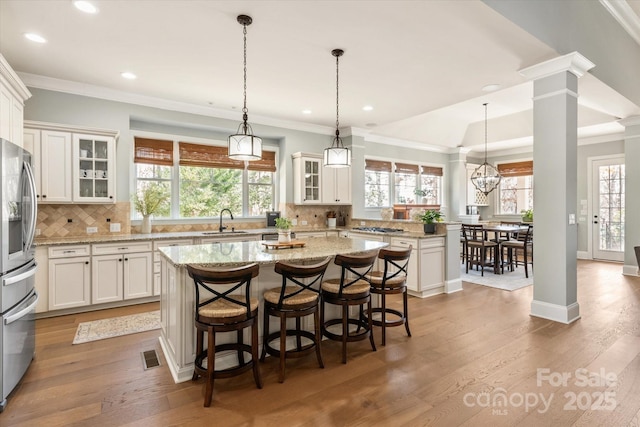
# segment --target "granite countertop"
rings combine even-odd
[[[192,238],[215,237],[226,238],[248,236],[260,236],[267,233],[277,233],[277,229],[273,228],[262,228],[258,229],[252,229],[236,230],[236,232],[226,231],[222,233],[211,231],[194,231],[141,234],[115,234],[105,235],[91,234],[84,236],[60,237],[44,238],[38,236],[35,240],[35,246],[45,246],[102,243],[147,240],[166,240],[186,238]],[[427,234],[420,232],[407,231],[391,233],[387,233],[340,228],[296,228],[291,231],[301,233],[306,232],[349,231],[393,237],[402,237],[424,239],[439,237],[444,237],[445,233]]]
[[[305,241],[305,246],[301,248],[268,249],[260,242],[234,242],[183,246],[163,247],[159,250],[169,261],[173,266],[183,266],[187,264],[198,264],[205,267],[229,267],[254,262],[258,264],[271,264],[279,261],[288,262],[297,262],[342,254],[354,254],[382,248],[388,246],[387,243],[337,237],[327,237],[310,239]]]

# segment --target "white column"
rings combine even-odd
[[[624,259],[623,274],[636,276],[640,275],[637,262],[635,255],[634,247],[640,246],[640,215],[637,214],[640,210],[640,175],[640,116],[634,116],[619,121],[625,128],[625,236]]]
[[[576,223],[577,189],[577,79],[595,65],[579,53],[575,52],[519,71],[526,77],[534,80],[534,136],[534,246],[535,273],[534,278],[534,296],[531,306],[531,315],[569,324],[581,317],[577,300],[577,227]]]
[[[467,200],[467,192],[468,183],[467,179],[466,160],[467,153],[471,150],[467,148],[457,148],[455,153],[450,156],[448,176],[450,184],[449,193],[450,206],[447,220],[452,221],[460,221],[459,216],[466,214],[466,205],[474,202],[474,200],[470,201]]]

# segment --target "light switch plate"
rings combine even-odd
[[[569,225],[575,225],[576,223],[576,215],[574,214],[569,214]]]
[[[119,223],[110,223],[110,232],[120,232],[121,230],[121,224]]]
[[[86,231],[88,234],[92,233],[96,233],[98,232],[98,228],[96,227],[88,227],[87,226]]]
[[[301,225],[306,225],[309,223],[305,220],[302,220],[301,223]]]
[[[294,218],[291,220],[293,226],[296,226],[298,222],[298,220]]]

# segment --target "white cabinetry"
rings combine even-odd
[[[49,275],[49,282],[48,309],[52,310],[83,306],[91,304],[90,249],[89,245],[74,245],[72,246],[57,246],[49,248],[49,260],[48,265]]]
[[[352,202],[351,187],[352,189],[351,170],[349,166],[344,168],[324,168],[322,172],[322,196],[321,200],[323,204],[349,205]]]
[[[38,203],[67,203],[72,201],[72,169],[71,164],[72,142],[70,133],[50,130],[24,129],[24,147],[33,154],[32,161],[36,183]]]
[[[444,292],[445,270],[445,237],[422,239],[420,243],[420,257],[419,261],[420,279],[418,288],[414,290],[408,290],[411,295],[422,297],[426,297],[442,293]]]
[[[256,241],[260,240],[259,236],[244,235],[243,236],[241,232],[240,235],[224,235],[212,237],[204,237],[197,239],[196,244],[203,244],[222,243],[243,242]]]
[[[294,192],[294,204],[317,204],[321,203],[321,182],[323,170],[321,156],[313,154],[297,153],[292,155],[293,160]]]
[[[20,146],[23,146],[23,133],[24,101],[32,96],[31,94],[15,72],[6,61],[4,57],[0,53],[0,138],[8,140]]]
[[[326,232],[296,232],[296,240],[313,238],[320,237],[326,237]]]
[[[299,152],[293,154],[294,200],[294,204],[315,204],[338,205],[348,205],[352,203],[351,187],[352,189],[351,168],[324,168],[322,164],[322,156],[319,154],[303,153]]]
[[[160,295],[161,285],[161,277],[160,273],[161,265],[161,256],[158,249],[162,247],[175,246],[184,246],[193,244],[193,239],[183,239],[177,240],[161,240],[153,242],[153,262],[153,274],[154,278],[153,287],[153,295],[155,296]]]
[[[92,303],[95,304],[153,296],[152,253],[152,244],[150,240],[142,242],[125,242],[102,244],[93,244],[92,249],[93,261],[92,282]]]
[[[81,128],[48,123],[25,121],[24,138],[25,148],[33,154],[33,162],[39,203],[115,203],[115,140],[117,132],[98,129]]]

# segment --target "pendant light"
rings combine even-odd
[[[344,51],[340,49],[334,49],[331,53],[336,59],[336,126],[335,137],[330,147],[324,150],[324,166],[327,167],[337,168],[350,167],[351,163],[351,153],[349,149],[344,146],[342,140],[339,135],[339,57],[343,55]]]
[[[228,155],[231,159],[238,160],[248,160],[246,161],[260,160],[262,155],[262,139],[254,135],[251,127],[248,123],[247,97],[247,40],[246,36],[247,32],[247,26],[252,23],[252,17],[245,15],[239,15],[236,21],[243,26],[244,44],[244,105],[242,110],[243,114],[243,121],[238,128],[237,133],[228,137]]]
[[[471,180],[474,185],[478,190],[487,195],[497,187],[501,180],[501,176],[497,169],[487,162],[487,103],[484,103],[485,111],[485,156],[484,163],[474,170]]]

